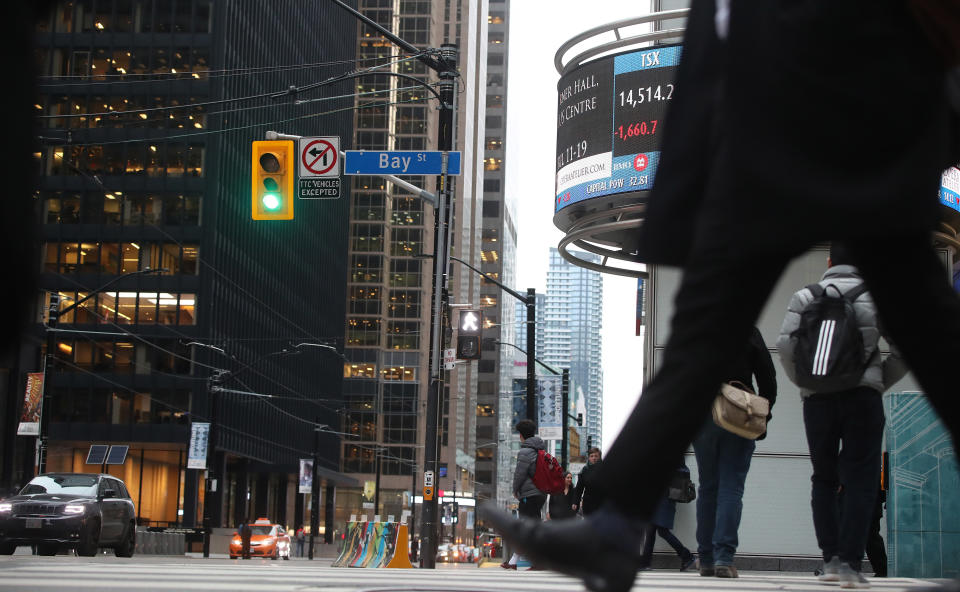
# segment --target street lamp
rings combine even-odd
[[[47,443],[48,437],[49,416],[48,375],[54,361],[54,339],[57,325],[60,317],[72,311],[94,296],[102,292],[115,283],[132,276],[168,272],[168,268],[147,268],[122,274],[112,279],[64,309],[59,309],[60,299],[59,292],[50,292],[50,298],[48,320],[46,334],[46,351],[43,364],[43,388],[41,402],[41,413],[38,437],[39,441],[38,462],[37,466],[38,474],[46,472]]]

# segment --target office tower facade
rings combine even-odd
[[[481,252],[481,270],[503,284],[512,288],[515,284],[515,260],[517,241],[515,205],[505,191],[505,170],[507,103],[507,63],[510,1],[506,0],[491,0],[487,14],[487,41],[485,115],[483,204],[482,208],[483,220]],[[507,484],[505,498],[500,483],[512,479],[510,436],[512,429],[509,412],[501,412],[510,409],[512,384],[511,373],[515,350],[504,343],[517,345],[513,311],[517,300],[490,281],[482,280],[480,287],[481,303],[485,315],[482,357],[478,364],[478,376],[476,446],[476,491],[478,499],[506,500],[511,495]]]
[[[354,177],[350,225],[350,242],[346,328],[347,346],[344,370],[343,470],[367,486],[348,494],[357,496],[356,506],[382,514],[401,516],[404,510],[418,512],[409,496],[423,487],[424,451],[425,414],[430,382],[430,337],[433,288],[434,207],[380,177]],[[459,47],[456,149],[462,151],[463,174],[454,178],[451,254],[479,267],[481,226],[483,105],[478,98],[485,70],[486,38],[485,2],[434,0],[359,0],[360,11],[418,48],[437,48],[448,42]],[[375,150],[438,150],[436,100],[418,84],[393,76],[374,76],[357,81],[357,113],[353,148]],[[440,405],[437,489],[473,495],[476,364],[462,363],[444,375]],[[360,24],[357,51],[358,61],[389,64],[388,69],[428,84],[436,83],[436,75],[419,61],[406,55],[375,30]],[[454,261],[448,271],[449,302],[479,304],[479,277]],[[403,177],[420,188],[437,193],[434,176]],[[452,308],[444,314],[447,324],[456,322],[457,309]],[[474,508],[462,502],[461,519]],[[385,93],[392,105],[383,105],[383,99],[372,92]]]
[[[8,392],[23,393],[27,374],[40,370],[47,336],[44,314],[51,294],[59,294],[62,309],[92,294],[85,303],[61,318],[52,343],[56,359],[46,373],[48,445],[44,461],[48,471],[100,472],[102,466],[85,464],[90,444],[129,445],[125,463],[107,469],[124,478],[137,506],[140,523],[198,525],[206,502],[213,526],[233,525],[245,516],[262,515],[287,525],[304,522],[305,497],[297,492],[298,460],[318,454],[323,486],[354,482],[339,473],[341,359],[332,350],[342,349],[347,250],[349,191],[338,200],[297,201],[293,221],[263,222],[251,220],[250,143],[271,129],[302,135],[352,135],[352,85],[329,85],[320,100],[296,106],[290,98],[271,99],[266,96],[342,73],[353,67],[356,21],[344,12],[321,3],[296,0],[272,3],[217,0],[56,1],[37,24],[39,181],[36,196],[43,256],[35,320],[10,368]],[[207,500],[202,470],[187,469],[191,423],[211,422],[215,397],[219,399],[211,466],[218,482]],[[34,437],[12,436],[8,424],[4,440],[3,486],[22,484],[33,472]],[[7,418],[14,418],[22,397],[7,399]],[[324,426],[315,446],[315,425]]]

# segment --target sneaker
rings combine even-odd
[[[680,570],[681,572],[685,571],[695,564],[697,560],[696,555],[690,554],[688,557],[681,559],[681,565]]]
[[[715,568],[715,573],[716,577],[721,578],[738,578],[738,574],[737,570],[734,566],[730,565],[717,565]]]
[[[837,574],[839,583],[841,588],[869,588],[870,586],[869,582],[863,577],[861,573],[855,570],[847,564],[844,563],[839,566]]]
[[[819,581],[826,582],[835,582],[839,581],[838,571],[841,565],[844,565],[838,556],[834,556],[829,561],[825,563],[819,571],[821,572],[817,576]]]

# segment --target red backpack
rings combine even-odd
[[[558,494],[564,491],[565,484],[564,473],[559,463],[556,458],[542,450],[538,450],[535,470],[532,480],[533,484],[542,492],[549,495]]]

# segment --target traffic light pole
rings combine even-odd
[[[561,454],[561,466],[566,469],[568,462],[568,452],[569,440],[568,429],[569,407],[569,368],[562,368],[561,388],[562,404],[563,408],[562,427]]]

